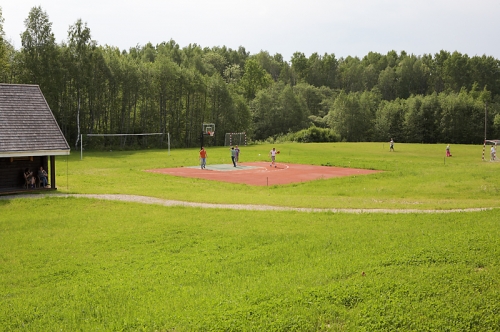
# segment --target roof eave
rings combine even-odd
[[[27,151],[8,151],[0,152],[0,158],[19,157],[41,156],[49,156],[66,155],[70,155],[70,151],[69,149],[67,150],[49,150]]]

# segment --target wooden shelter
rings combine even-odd
[[[0,194],[9,193],[24,192],[32,189],[25,185],[24,170],[29,167],[37,179],[37,173],[41,165],[48,173],[48,179],[51,189],[56,190],[55,161],[55,155],[70,155],[70,148],[55,119],[38,85],[0,84]],[[48,190],[38,185],[36,190]]]

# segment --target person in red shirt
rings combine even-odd
[[[200,156],[200,161],[201,169],[205,169],[206,165],[207,152],[206,151],[204,148],[205,147],[202,147],[199,154]]]

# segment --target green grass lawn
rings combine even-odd
[[[41,199],[0,200],[0,330],[15,331],[396,331],[500,331],[500,233],[498,209],[480,212],[421,214],[363,214],[242,211],[161,206],[77,198],[48,197]],[[201,202],[244,203],[307,207],[433,208],[498,207],[499,164],[481,162],[482,146],[452,146],[453,158],[443,159],[445,146],[396,144],[394,153],[389,153],[387,143],[336,144],[281,144],[279,161],[311,164],[381,169],[379,174],[271,187],[257,187],[147,173],[145,169],[197,165],[197,150],[150,151],[85,153],[81,162],[79,154],[57,159],[58,191],[72,193],[121,193]],[[243,148],[243,160],[258,161],[272,146],[259,145]],[[210,163],[230,163],[227,148],[208,149]]]
[[[377,174],[320,180],[281,186],[259,187],[144,172],[156,168],[191,166],[198,164],[198,149],[172,150],[169,155],[166,150],[119,152],[85,152],[82,161],[79,153],[74,153],[66,160],[64,156],[57,159],[58,188],[60,192],[89,193],[109,193],[132,194],[197,202],[247,204],[264,204],[280,206],[327,208],[380,208],[445,209],[479,207],[499,207],[500,173],[500,163],[482,162],[482,146],[470,146],[462,145],[452,146],[453,157],[445,159],[445,145],[396,144],[394,152],[389,152],[387,143],[334,143],[330,144],[290,144],[276,145],[281,151],[277,162],[310,164],[383,170]],[[265,161],[272,145],[256,145],[242,148],[241,161]],[[208,148],[208,164],[231,163],[228,148]]]

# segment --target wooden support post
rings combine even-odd
[[[50,156],[50,183],[51,189],[56,189],[56,183],[55,160],[55,156]]]

